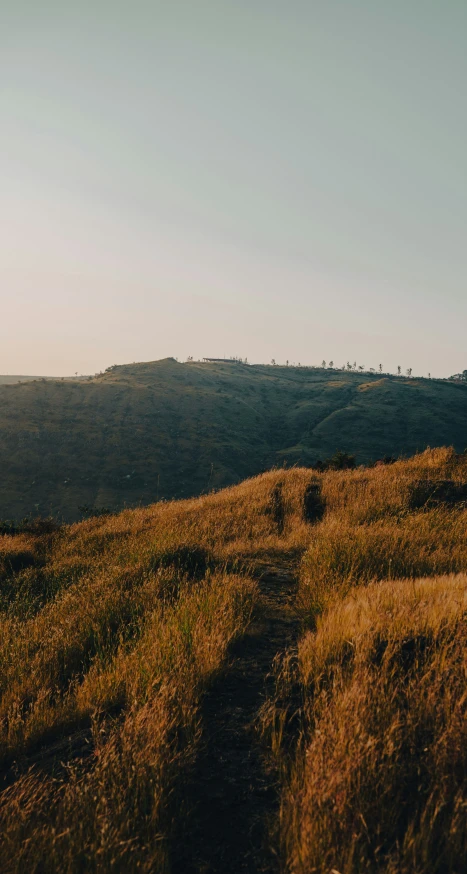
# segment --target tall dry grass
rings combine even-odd
[[[372,524],[353,525],[345,521],[331,517],[317,529],[303,558],[300,574],[300,603],[310,622],[326,607],[355,587],[377,580],[407,578],[458,572],[467,568],[467,510],[434,509],[424,512],[409,514],[401,519],[380,519]]]
[[[467,692],[466,688],[467,576],[463,575],[373,584],[338,603],[319,620],[316,634],[309,633],[299,647],[298,678],[303,690],[302,741],[286,781],[281,818],[287,870],[291,872],[328,872],[334,869],[342,874],[356,874],[364,871],[406,874],[433,874],[463,871],[467,850]]]
[[[467,503],[457,499],[458,485],[467,483],[467,457],[456,455],[450,448],[427,451],[407,461],[371,469],[329,473],[322,478],[322,494],[326,507],[325,520],[310,532],[300,571],[300,602],[304,614],[312,626],[316,616],[336,599],[346,594],[352,587],[377,580],[420,577],[435,574],[455,573],[467,569]],[[453,500],[433,500],[441,483],[448,497],[452,492]]]
[[[295,547],[307,528],[303,515],[303,494],[312,476],[311,471],[275,471],[228,491],[192,501],[166,503],[67,526],[49,537],[5,536],[0,542],[0,737],[1,759],[11,784],[0,794],[1,866],[4,872],[170,871],[172,825],[183,818],[183,780],[200,742],[200,705],[204,693],[225,662],[231,642],[247,628],[256,602],[256,586],[247,572],[251,562]],[[83,737],[89,753],[83,758]]]
[[[170,871],[172,826],[184,819],[183,780],[200,742],[200,705],[206,689],[226,662],[231,642],[245,631],[258,599],[252,575],[257,565],[294,559],[299,570],[299,604],[304,619],[318,628],[301,642],[299,664],[282,675],[283,712],[272,706],[273,739],[284,776],[282,834],[290,871],[323,870],[328,862],[341,871],[454,871],[462,848],[464,804],[460,717],[463,705],[461,658],[465,578],[439,575],[467,571],[466,531],[467,513],[459,496],[467,479],[467,459],[449,450],[434,450],[390,466],[320,474],[307,469],[275,470],[219,493],[188,501],[163,503],[50,531],[0,536],[0,749],[9,784],[0,794],[1,867],[5,872]],[[305,741],[291,761],[287,752],[287,715],[302,701],[297,730]],[[428,841],[430,828],[440,847],[439,868],[423,867],[436,844]],[[424,748],[420,747],[422,725],[432,726]],[[454,794],[447,788],[447,779],[456,781]],[[413,581],[436,573],[438,580]],[[401,815],[389,799],[394,791]]]
[[[128,618],[128,602],[118,605],[106,596],[91,601],[89,588],[85,587],[80,605],[75,598],[74,610],[55,610],[55,625],[41,647],[23,655],[23,662],[14,661],[3,712],[4,751],[17,758],[30,743],[51,739],[88,724],[93,726],[92,753],[81,769],[71,765],[67,774],[57,779],[39,770],[27,772],[2,794],[0,814],[3,835],[2,870],[14,872],[37,871],[167,870],[173,804],[186,766],[192,760],[199,737],[199,704],[202,693],[222,664],[231,641],[247,627],[255,599],[254,584],[239,576],[217,573],[180,593],[176,603],[154,603],[157,593],[145,591],[146,613],[138,634],[130,638],[118,633],[122,617]],[[139,611],[138,597],[130,600],[133,608]],[[51,625],[52,617],[47,615],[43,629]]]
[[[451,448],[442,447],[437,449],[427,450],[406,460],[400,460],[393,464],[345,471],[331,471],[321,476],[322,492],[327,509],[327,514],[333,518],[352,525],[369,524],[385,518],[403,518],[411,510],[411,500],[415,487],[420,484],[426,486],[428,496],[430,492],[429,486],[446,480],[455,483],[467,483],[467,455],[459,455]]]
[[[288,653],[278,669],[276,696],[262,710],[262,726],[276,757],[283,788],[279,833],[285,870],[295,874],[314,872],[409,874],[433,874],[463,871],[467,850],[467,684],[467,575],[466,458],[444,449],[425,452],[408,461],[370,469],[327,473],[320,479],[326,512],[322,521],[310,529],[300,567],[298,603],[306,625],[312,629],[302,638],[297,655]]]

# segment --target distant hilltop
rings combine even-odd
[[[445,380],[364,371],[352,364],[345,368],[263,365],[238,366],[236,359],[214,360],[178,362],[171,358],[158,361],[112,366],[94,377],[66,379],[39,379],[0,385],[0,463],[2,471],[0,519],[18,519],[32,514],[53,515],[72,521],[88,511],[150,503],[157,500],[194,496],[227,486],[275,466],[319,466],[339,451],[355,456],[357,464],[373,462],[386,457],[406,457],[429,446],[453,445],[460,453],[467,445],[467,381],[464,374]]]
[[[216,358],[204,357],[202,362],[213,363],[225,363],[232,364],[230,363],[241,364],[248,364],[247,359],[235,358]]]

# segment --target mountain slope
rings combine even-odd
[[[462,451],[467,443],[467,386],[441,381],[383,377],[317,369],[192,362],[184,364],[169,360],[121,366],[87,381],[41,380],[0,386],[0,462],[2,473],[0,517],[17,518],[33,512],[61,514],[68,521],[79,517],[78,506],[118,506],[146,503],[161,498],[184,497],[232,484],[272,466],[285,463],[311,465],[340,449],[355,453],[358,461],[367,462],[386,454],[408,455],[425,447],[450,444]]]

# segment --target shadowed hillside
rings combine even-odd
[[[0,518],[20,518],[31,513],[58,514],[69,520],[79,518],[78,506],[119,507],[151,502],[161,498],[186,497],[235,483],[268,468],[286,463],[310,466],[341,449],[355,454],[361,464],[387,455],[407,455],[430,446],[449,444],[462,451],[467,443],[467,386],[442,381],[400,378],[303,368],[191,362],[184,364],[168,359],[157,362],[120,366],[89,380],[40,380],[0,386],[0,462],[2,473]]]

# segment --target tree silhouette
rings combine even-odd
[[[401,365],[397,366],[397,373],[399,377],[401,374],[401,366],[399,366]]]
[[[379,367],[379,373],[382,373],[383,369],[383,366],[380,362]]]
[[[408,368],[406,372],[407,377],[411,377],[412,375],[412,368]]]

